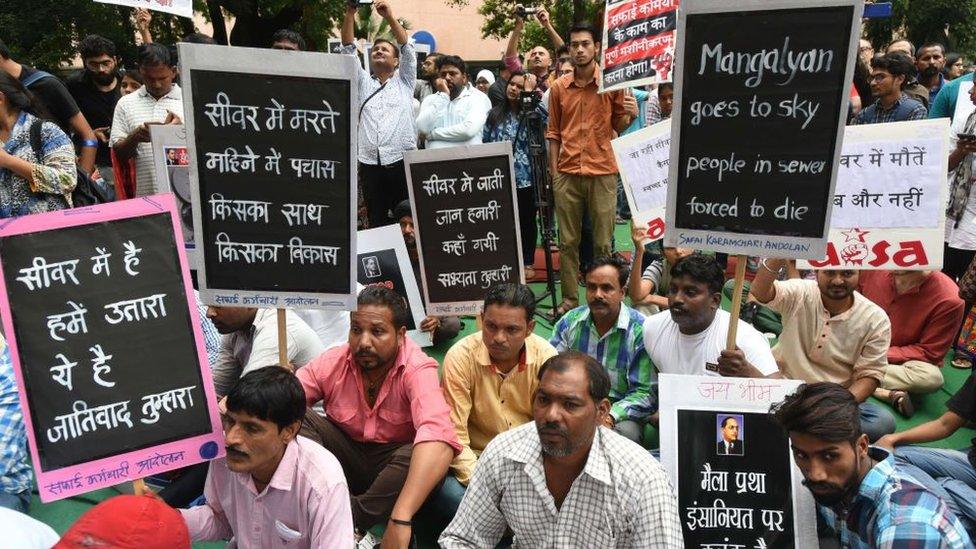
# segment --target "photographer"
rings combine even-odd
[[[482,139],[484,143],[508,141],[512,142],[519,213],[519,219],[526,281],[534,276],[533,266],[537,234],[535,193],[530,164],[528,132],[533,130],[528,123],[528,112],[522,109],[532,109],[541,120],[538,127],[543,129],[547,121],[547,113],[542,107],[535,91],[536,84],[534,75],[517,72],[512,72],[506,88],[506,101],[490,110],[487,117]]]
[[[526,8],[519,3],[515,9],[515,25],[509,40],[503,61],[506,67],[513,73],[525,71],[535,76],[537,80],[539,93],[546,91],[551,83],[550,75],[552,62],[552,57],[549,50],[542,46],[537,46],[531,49],[525,56],[527,69],[524,69],[518,57],[518,45],[527,19],[534,14],[538,21],[546,30],[554,47],[559,48],[563,46],[564,42],[550,21],[548,12],[543,8]]]
[[[398,45],[381,38],[376,39],[370,52],[371,75],[365,69],[359,68],[359,102],[360,106],[358,144],[358,156],[360,183],[364,190],[370,228],[394,223],[389,214],[397,204],[408,197],[406,178],[403,162],[403,151],[416,149],[416,130],[414,122],[413,99],[417,71],[415,49],[408,41],[407,33],[394,15],[386,0],[377,0],[374,5],[376,12],[386,20]],[[352,0],[347,6],[341,32],[343,54],[356,55],[354,40],[354,23],[358,7],[356,1]]]

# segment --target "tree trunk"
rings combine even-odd
[[[213,29],[213,38],[218,44],[229,45],[229,42],[223,12],[217,0],[207,0],[206,2]]]

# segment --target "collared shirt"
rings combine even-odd
[[[168,93],[157,100],[143,86],[136,91],[121,98],[116,105],[109,144],[114,147],[145,122],[164,122],[169,111],[183,119],[183,105],[182,90],[176,83]],[[151,142],[137,144],[135,157],[136,173],[136,196],[144,196],[160,192],[161,188],[156,184]]]
[[[941,118],[952,118],[954,115],[960,87],[963,83],[973,81],[974,73],[968,73],[945,83],[938,93],[935,99],[931,104],[928,113],[928,117],[932,119]]]
[[[358,442],[385,443],[418,443],[430,441],[440,441],[452,446],[457,454],[461,448],[450,417],[450,413],[439,384],[437,362],[428,356],[409,338],[405,338],[397,353],[394,365],[383,380],[372,409],[367,402],[363,390],[364,385],[360,368],[355,364],[348,343],[330,349],[295,373],[305,389],[307,403],[310,407],[321,400],[327,416],[349,437]]]
[[[588,354],[604,365],[611,379],[611,414],[615,421],[644,419],[656,411],[656,404],[652,400],[652,385],[656,385],[655,369],[645,350],[643,339],[643,325],[645,318],[641,313],[621,303],[616,325],[600,337],[592,320],[588,306],[584,305],[567,312],[555,326],[550,343],[560,352],[572,349]]]
[[[417,120],[417,129],[426,135],[426,149],[433,149],[482,143],[483,130],[491,104],[487,96],[479,90],[468,84],[453,101],[448,94],[440,91],[431,95],[424,99]]]
[[[31,489],[32,481],[31,465],[28,459],[26,429],[23,419],[10,351],[4,339],[0,336],[0,388],[0,493],[17,494]]]
[[[212,369],[215,388],[218,395],[227,395],[241,377],[254,370],[271,365],[277,365],[279,361],[278,348],[277,313],[275,309],[258,309],[253,322],[249,327],[223,336],[219,356]],[[297,368],[304,366],[322,353],[324,348],[317,335],[308,325],[291,310],[286,310],[287,350],[288,362]]]
[[[581,88],[577,85],[573,74],[564,75],[554,82],[549,91],[549,121],[545,139],[561,143],[557,167],[560,173],[588,176],[616,174],[618,170],[610,143],[614,136],[614,121],[626,116],[624,109],[624,92],[620,90],[599,94],[596,80],[600,72],[595,71],[593,80]]]
[[[532,420],[532,398],[538,383],[537,374],[543,363],[557,352],[543,337],[532,333],[525,341],[519,365],[505,375],[501,375],[493,364],[483,338],[483,333],[479,331],[460,340],[450,348],[444,359],[443,390],[450,409],[450,414],[462,448],[451,466],[458,481],[465,485],[469,481],[478,456],[496,435]]]
[[[661,112],[659,97],[656,92],[652,92],[648,98],[645,105],[645,126],[649,126],[670,118],[670,112],[666,115]]]
[[[403,151],[416,149],[416,129],[414,123],[413,99],[417,70],[416,54],[412,43],[400,45],[400,66],[384,85],[363,68],[359,67],[359,104],[362,110],[359,114],[358,157],[360,163],[372,165],[388,165],[403,160]],[[356,44],[342,45],[341,53],[356,55]]]
[[[937,74],[938,78],[938,83],[936,87],[929,89],[929,104],[932,105],[936,98],[938,94],[945,85],[946,81],[942,73],[941,72]]]
[[[927,110],[923,104],[909,97],[906,93],[902,92],[900,98],[888,110],[883,107],[880,99],[876,100],[873,104],[865,108],[855,116],[851,123],[853,125],[886,123],[900,121],[922,120],[927,118]]]
[[[948,508],[946,503],[909,475],[898,471],[892,453],[878,447],[870,447],[868,456],[877,462],[862,480],[859,488],[848,508],[833,508],[817,505],[827,524],[840,534],[840,546],[853,549],[920,548],[960,549],[972,547],[972,542],[959,520]]]
[[[221,336],[212,322],[207,316],[207,307],[200,299],[198,290],[193,290],[195,301],[208,360],[208,364],[211,370],[219,358],[222,341]]]
[[[891,322],[891,345],[886,356],[890,364],[901,364],[910,360],[925,361],[941,368],[943,360],[954,339],[963,318],[965,303],[959,296],[959,288],[953,280],[939,271],[930,272],[919,285],[902,294],[898,293],[891,271],[875,271],[867,270],[860,273],[861,292],[885,311]]]
[[[858,292],[854,292],[854,303],[850,309],[833,317],[824,307],[817,282],[810,280],[774,281],[775,298],[765,305],[783,316],[783,330],[776,345],[772,351],[785,377],[810,382],[829,381],[849,387],[860,378],[875,378],[880,384],[884,378],[891,332],[890,321],[883,310]]]
[[[488,446],[482,455],[458,512],[438,541],[444,549],[494,547],[509,527],[514,532],[514,548],[549,549],[569,547],[639,549],[672,549],[683,546],[676,496],[662,467],[645,449],[604,427],[597,427],[584,469],[576,479],[559,509],[547,487],[540,442],[535,422],[502,433]]]
[[[326,547],[353,547],[353,527],[348,488],[340,463],[327,449],[301,436],[288,443],[281,460],[268,485],[259,493],[250,474],[233,472],[226,466],[226,457],[210,462],[204,493],[207,504],[180,510],[186,523],[192,541],[234,540],[227,548],[254,549],[316,549]]]

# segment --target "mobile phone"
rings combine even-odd
[[[972,141],[976,140],[976,134],[959,133],[956,137],[960,140],[967,141]]]

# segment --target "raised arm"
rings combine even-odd
[[[342,45],[354,44],[354,26],[357,9],[356,5],[347,4],[340,32],[340,37]]]

